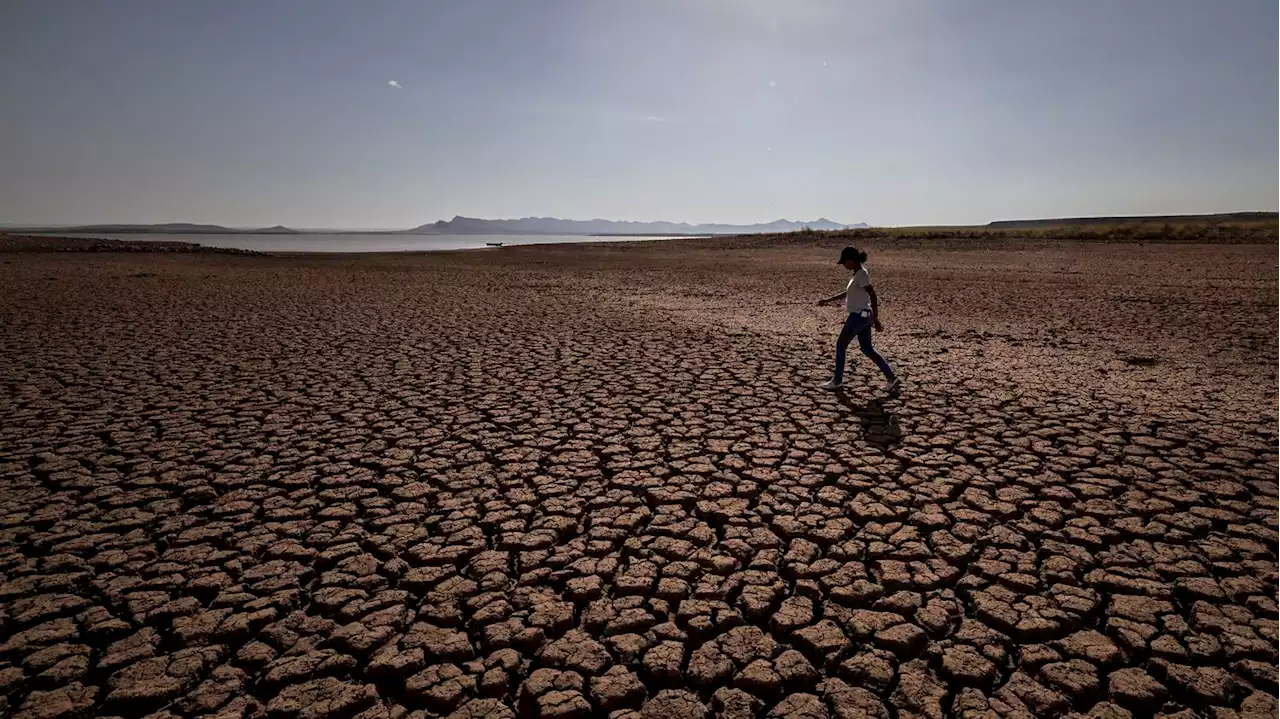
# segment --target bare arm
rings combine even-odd
[[[872,308],[872,316],[874,324],[874,328],[878,331],[884,331],[880,321],[879,305],[878,296],[872,286],[869,285],[865,288],[869,296]]]
[[[818,301],[817,305],[822,306],[833,303],[845,298],[847,294],[847,290],[827,298]]]

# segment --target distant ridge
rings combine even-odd
[[[815,230],[835,230],[865,228],[866,224],[843,225],[824,218],[806,222],[782,219],[767,223],[745,225],[615,221],[601,219],[585,220],[569,220],[551,217],[494,220],[456,216],[452,219],[423,225],[405,232],[411,234],[502,234],[609,235],[666,235],[757,234],[791,232],[807,228]]]
[[[1272,212],[1239,212],[1233,213],[1190,215],[1089,217],[1024,220],[1002,220],[989,223],[987,227],[1000,228],[1039,228],[1069,225],[1161,224],[1213,224],[1268,221],[1275,221],[1280,217],[1280,213]]]

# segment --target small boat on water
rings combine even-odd
[[[504,243],[500,242],[487,242],[486,245],[492,247],[502,247]]]

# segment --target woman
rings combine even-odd
[[[854,272],[844,292],[819,301],[818,306],[824,306],[845,299],[847,316],[842,330],[837,341],[835,374],[833,378],[822,387],[833,390],[842,387],[847,346],[853,338],[857,337],[861,351],[875,363],[887,378],[886,390],[897,389],[899,382],[891,366],[872,347],[872,329],[883,331],[878,312],[878,299],[869,279],[869,273],[863,265],[868,255],[854,247],[845,247],[837,263]]]

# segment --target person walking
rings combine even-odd
[[[845,299],[846,318],[836,346],[836,362],[834,376],[822,388],[834,390],[842,388],[847,346],[856,336],[861,352],[873,361],[886,377],[886,390],[895,390],[899,385],[899,381],[890,365],[872,346],[872,329],[883,331],[879,315],[879,302],[865,265],[868,254],[853,247],[845,247],[841,253],[838,263],[853,272],[845,291],[817,302],[818,306],[826,306]]]

